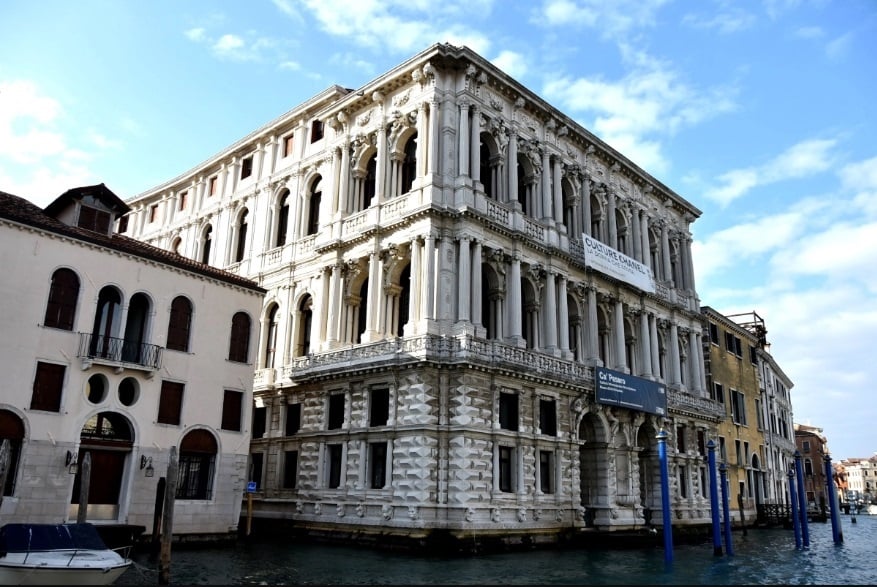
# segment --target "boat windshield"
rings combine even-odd
[[[84,549],[103,550],[107,548],[93,524],[7,524],[0,528],[0,552],[22,552],[45,551],[68,549]]]

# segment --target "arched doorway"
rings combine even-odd
[[[68,517],[72,519],[77,517],[79,508],[82,479],[85,472],[85,454],[89,453],[90,461],[86,519],[91,520],[118,520],[126,460],[133,447],[133,428],[125,416],[112,412],[101,412],[91,417],[82,428],[77,461],[79,465],[74,481]]]
[[[18,465],[22,443],[25,437],[25,427],[21,418],[10,410],[0,409],[0,444],[7,440],[7,463],[5,480],[1,489],[3,496],[12,496],[15,492],[15,483],[18,471]]]

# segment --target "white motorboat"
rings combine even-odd
[[[0,527],[0,585],[111,585],[133,564],[128,556],[129,546],[119,551],[107,547],[94,526],[87,523],[65,524],[42,524],[12,523]]]

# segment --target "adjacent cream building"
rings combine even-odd
[[[268,292],[259,311],[249,476],[256,522],[273,521],[299,530],[360,537],[519,541],[557,540],[564,535],[639,529],[662,523],[657,433],[667,430],[673,527],[700,527],[711,522],[703,440],[714,437],[723,408],[710,397],[704,370],[704,320],[694,282],[690,227],[701,211],[617,151],[473,51],[439,43],[360,88],[331,87],[177,177],[129,200],[128,235],[258,282]],[[598,402],[599,372],[656,400],[647,407]]]
[[[86,520],[95,524],[143,526],[151,535],[159,480],[167,475],[171,446],[176,449],[179,477],[174,514],[174,534],[180,538],[236,535],[249,453],[253,368],[264,290],[251,281],[115,233],[116,220],[130,208],[103,184],[70,189],[42,210],[22,197],[0,192],[0,318],[4,331],[0,346],[4,376],[0,396],[0,439],[6,442],[8,457],[0,516],[4,522],[65,522],[78,520],[83,472],[88,471]]]

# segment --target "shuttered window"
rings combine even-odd
[[[241,413],[243,402],[243,393],[238,391],[228,390],[224,390],[221,427],[223,430],[236,431],[240,431],[242,418]]]
[[[38,362],[33,387],[30,409],[56,412],[60,412],[61,398],[66,365]]]
[[[179,425],[181,420],[181,411],[184,388],[184,384],[178,382],[164,381],[163,380],[160,395],[157,421],[164,424]]]
[[[188,352],[192,314],[192,305],[190,301],[183,296],[178,296],[173,301],[171,305],[166,345],[168,349]]]
[[[55,271],[52,277],[44,321],[44,326],[68,330],[73,330],[74,320],[80,287],[80,283],[76,274],[70,269],[62,268]]]

